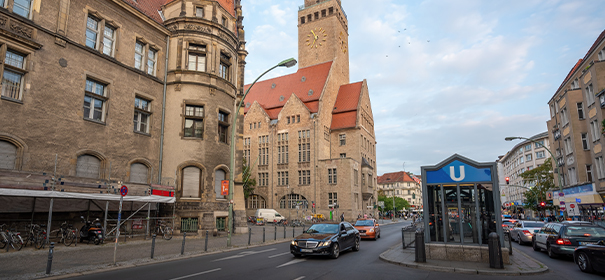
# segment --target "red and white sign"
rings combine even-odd
[[[575,202],[569,202],[568,205],[567,212],[568,216],[579,216],[580,214],[580,212]]]
[[[157,190],[153,189],[155,190],[151,190],[151,195],[161,196],[170,197],[174,197],[174,191],[162,190]]]
[[[225,196],[228,195],[229,195],[229,180],[222,180],[221,183],[221,195]]]
[[[127,186],[123,185],[120,189],[120,192],[121,196],[126,196],[128,192],[128,190]]]

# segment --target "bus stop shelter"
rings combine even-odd
[[[455,154],[434,166],[421,166],[422,185],[424,209],[424,223],[426,243],[464,244],[471,245],[487,245],[489,233],[496,232],[499,236],[501,244],[504,244],[501,213],[500,192],[498,183],[497,166],[496,162],[479,163],[457,154]]]

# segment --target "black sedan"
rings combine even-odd
[[[600,272],[605,272],[605,240],[602,240],[595,244],[590,244],[576,248],[574,252],[574,260],[582,272],[591,272],[595,271]]]
[[[296,237],[291,243],[290,248],[290,252],[296,257],[301,257],[307,255],[325,255],[335,259],[339,256],[341,251],[351,249],[354,251],[358,251],[360,247],[360,232],[347,222],[333,223],[319,223],[313,225],[301,235]]]

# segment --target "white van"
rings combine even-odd
[[[267,222],[272,222],[276,221],[278,222],[285,218],[276,211],[277,210],[271,209],[257,209],[255,216],[258,218],[262,218]]]

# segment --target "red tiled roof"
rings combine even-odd
[[[143,13],[155,21],[161,24],[163,21],[159,14],[159,11],[162,6],[175,0],[122,0],[126,3]]]
[[[281,111],[282,107],[273,109],[265,110],[267,114],[272,120],[277,119],[279,114]]]
[[[359,82],[357,83],[342,85],[339,90],[332,114],[332,118],[331,129],[352,128],[356,126],[357,114],[357,110],[363,82]]]
[[[218,3],[224,8],[233,16],[235,17],[235,9],[234,0],[217,0]]]
[[[377,180],[378,184],[383,184],[399,182],[415,182],[406,172],[402,171],[399,172],[387,173],[386,173],[380,176],[378,176]]]
[[[294,94],[307,106],[312,113],[316,113],[318,109],[318,102],[326,82],[332,63],[332,61],[299,69],[296,73],[262,81],[255,83],[245,99],[245,112],[246,114],[255,100],[269,113],[271,111],[270,118],[275,119],[292,94]],[[245,91],[251,85],[245,85]],[[312,89],[312,95],[309,94]],[[270,109],[279,109],[274,111]]]
[[[579,59],[578,61],[570,71],[566,77],[563,81],[559,88],[558,88],[556,92],[559,92],[561,89],[568,81],[572,76],[580,65],[582,64],[583,60],[584,59]]]

